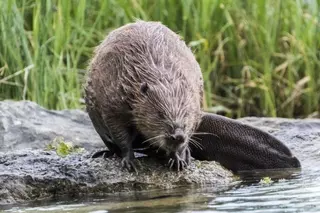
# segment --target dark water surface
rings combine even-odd
[[[91,199],[75,200],[67,202],[38,203],[30,206],[10,208],[2,212],[44,212],[48,213],[65,212],[115,213],[126,212],[136,213],[159,212],[192,212],[196,213],[211,212],[248,212],[252,213],[265,212],[320,212],[320,123],[313,123],[306,125],[297,123],[294,125],[290,123],[286,124],[280,123],[286,127],[276,133],[281,140],[285,141],[300,160],[302,165],[301,171],[289,171],[284,170],[265,173],[257,172],[246,174],[242,174],[243,178],[241,182],[236,182],[232,187],[217,188],[214,186],[207,186],[204,188],[182,188],[165,191],[158,191],[140,192],[128,194],[121,194],[117,193],[100,199]],[[274,182],[268,183],[258,181],[265,176],[271,177]]]

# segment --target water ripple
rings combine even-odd
[[[302,175],[294,179],[271,183],[267,185],[259,184],[253,184],[246,186],[233,189],[222,193],[208,203],[208,208],[213,212],[251,212],[255,213],[262,212],[320,212],[320,178],[317,170],[309,170],[302,173]]]

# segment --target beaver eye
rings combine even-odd
[[[158,115],[160,119],[165,119],[164,113],[160,112],[158,112]]]
[[[140,87],[140,90],[142,94],[146,94],[149,88],[147,83],[145,82],[143,82]]]

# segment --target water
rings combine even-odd
[[[255,213],[262,212],[320,212],[320,170],[311,166],[301,171],[283,171],[279,176],[279,172],[269,173],[268,176],[275,181],[270,183],[260,182],[261,177],[259,173],[250,175],[246,174],[246,178],[240,183],[235,183],[233,187],[220,189],[212,188],[182,188],[164,191],[160,191],[138,192],[129,194],[119,193],[111,195],[104,199],[80,200],[76,200],[65,202],[54,202],[41,207],[36,202],[37,207],[17,207],[5,210],[4,212],[44,212],[49,213],[64,212],[113,213],[123,212],[138,213],[145,213],[150,212],[150,207],[156,212],[192,212],[196,213],[213,212],[251,212]],[[285,179],[279,179],[283,174],[287,174]]]

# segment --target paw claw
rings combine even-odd
[[[179,173],[180,169],[180,162],[176,162],[177,170]]]
[[[136,174],[137,172],[137,168],[134,162],[133,161],[126,158],[123,158],[121,162],[122,167],[128,170],[128,171],[132,171],[133,170]]]
[[[188,147],[186,150],[186,157],[185,155],[186,161],[186,166],[190,165],[191,161],[191,155],[190,150]]]
[[[181,168],[184,169],[187,167],[187,163],[183,160],[181,162],[180,160],[181,166]]]
[[[174,161],[171,157],[168,163],[169,165],[169,169],[172,169],[174,164]]]
[[[187,164],[185,160],[181,158],[177,155],[173,156],[173,157],[169,159],[168,164],[170,169],[172,169],[175,165],[176,170],[178,171],[182,170],[181,171],[187,167]]]
[[[101,150],[103,151],[98,151],[93,154],[91,158],[97,158],[101,157],[105,159],[111,157],[114,153],[108,150]]]

